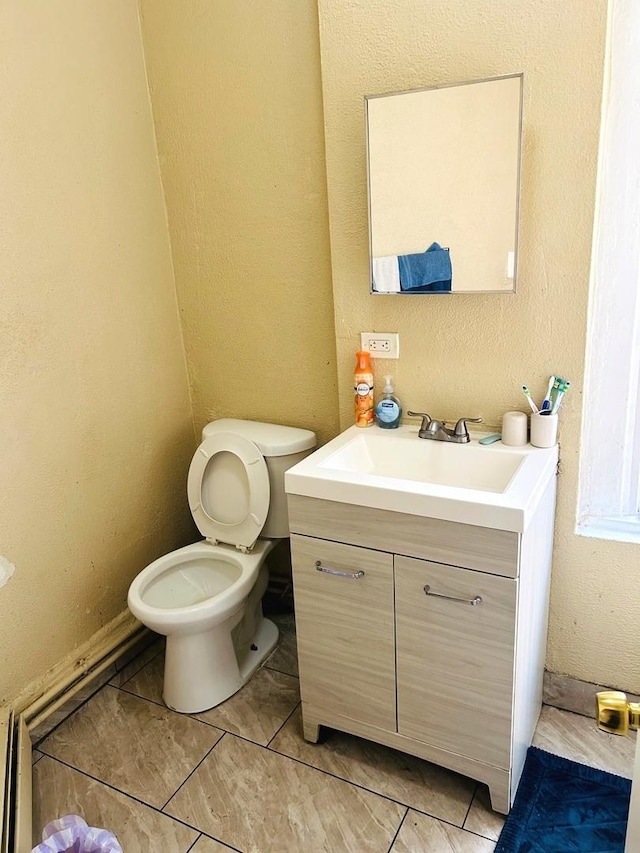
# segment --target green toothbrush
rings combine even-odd
[[[564,395],[571,385],[570,381],[561,380],[560,385],[551,410],[551,414],[557,414],[563,399]]]
[[[529,405],[532,411],[537,414],[539,411],[535,403],[532,398],[530,391],[526,385],[522,385],[522,390],[527,399]]]

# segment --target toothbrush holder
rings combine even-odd
[[[544,448],[553,447],[557,443],[558,421],[558,415],[544,412],[531,414],[530,431],[530,442],[534,447]]]

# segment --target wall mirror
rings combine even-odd
[[[522,73],[502,77],[412,91],[365,97],[367,144],[371,290],[373,294],[464,293],[511,292],[516,291],[518,214],[522,123]]]

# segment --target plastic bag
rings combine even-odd
[[[91,827],[80,817],[76,815],[67,815],[46,825],[42,833],[43,841],[30,852],[33,853],[123,853],[122,848],[114,835],[106,830]]]

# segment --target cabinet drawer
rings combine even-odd
[[[387,730],[396,730],[394,625],[393,608],[393,555],[356,547],[292,534],[291,543],[301,695],[305,702]]]
[[[513,685],[517,580],[404,557],[395,557],[395,577],[398,684],[398,733],[504,769],[509,768]],[[482,600],[474,606],[468,603],[478,597]],[[431,593],[427,595],[423,589],[428,585]]]
[[[290,530],[295,533],[372,548],[404,555],[508,577],[516,577],[518,573],[520,538],[518,533],[342,503],[289,494],[288,501]]]

